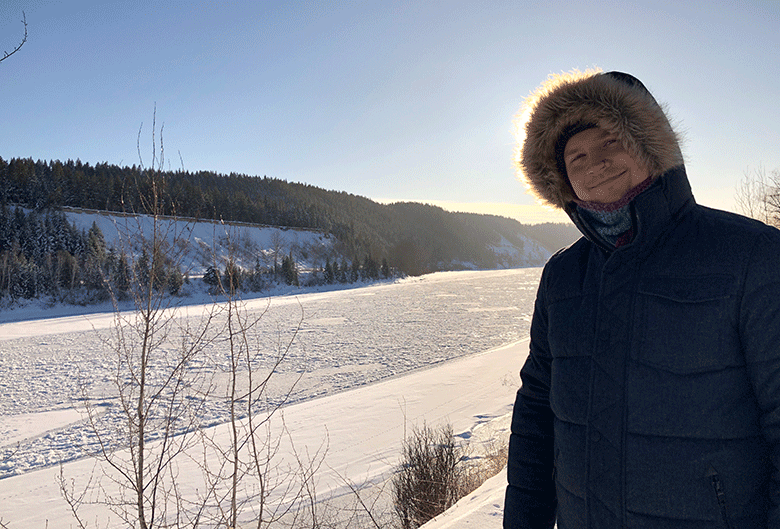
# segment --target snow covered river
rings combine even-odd
[[[259,350],[268,351],[269,366],[279,350],[292,342],[286,358],[276,370],[273,379],[280,396],[300,377],[290,400],[296,402],[335,393],[520,340],[528,334],[534,298],[541,268],[496,271],[440,273],[355,289],[250,300],[243,305],[250,315],[262,316],[253,335]],[[117,411],[110,383],[117,355],[107,343],[115,322],[110,314],[83,316],[0,324],[0,478],[79,458],[94,448],[95,438],[79,412],[82,389],[101,398],[107,415]],[[226,364],[226,341],[216,340],[204,348],[200,368],[211,371],[217,383]],[[207,398],[201,419],[204,424],[218,424],[227,418],[222,398]],[[202,307],[189,307],[183,321],[195,328],[201,321]],[[223,324],[219,315],[211,324],[216,328]],[[171,336],[172,349],[178,337]]]

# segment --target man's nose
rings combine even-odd
[[[603,157],[594,157],[592,162],[588,165],[587,174],[590,175],[596,176],[602,172],[606,168],[607,164],[607,159]]]

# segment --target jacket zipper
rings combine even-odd
[[[726,528],[727,529],[731,529],[731,525],[727,516],[726,502],[725,495],[719,476],[712,468],[711,470],[711,477],[712,485],[716,494],[721,516]]]

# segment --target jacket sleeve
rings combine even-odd
[[[770,449],[771,471],[769,497],[768,528],[780,529],[780,231],[773,230],[760,237],[754,248],[746,273],[740,312],[740,337],[753,388],[761,411],[761,429]]]
[[[554,458],[553,416],[549,400],[551,369],[551,358],[547,341],[547,313],[544,301],[544,273],[536,299],[530,334],[530,353],[521,371],[522,384],[517,394],[512,419],[508,461],[508,484],[505,500],[503,525],[504,529],[551,529],[555,522],[557,502],[553,476]]]

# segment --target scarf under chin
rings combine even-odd
[[[649,187],[653,179],[648,178],[630,190],[618,201],[610,203],[600,203],[575,200],[581,218],[607,242],[612,246],[619,247],[631,242],[633,238],[633,223],[630,204],[636,196]]]

